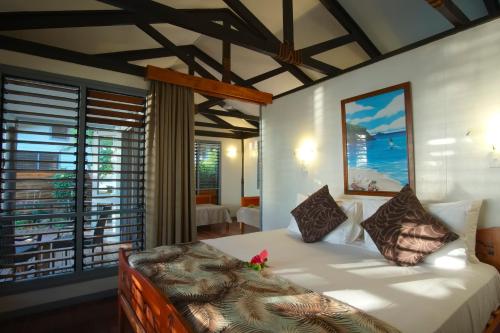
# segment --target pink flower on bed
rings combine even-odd
[[[263,250],[257,255],[253,257],[252,258],[249,263],[248,266],[256,270],[262,270],[265,266],[266,268],[266,263],[268,259],[268,252],[267,250]]]

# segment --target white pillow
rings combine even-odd
[[[361,204],[355,201],[343,201],[338,203],[339,205],[346,215],[347,215],[348,219],[342,223],[334,230],[328,234],[323,238],[323,241],[334,244],[346,244],[354,242],[360,235],[363,229],[360,224],[361,222],[362,213]]]
[[[446,268],[464,268],[468,261],[472,263],[478,263],[479,261],[475,255],[476,234],[479,212],[482,202],[480,199],[475,201],[464,201],[445,203],[423,204],[424,208],[434,216],[438,218],[452,231],[458,234],[460,238],[452,242],[447,244],[437,251],[425,257],[423,262],[437,267]],[[367,200],[367,205],[363,200],[363,218],[365,219],[373,215],[380,206],[384,203],[379,200]],[[375,252],[380,252],[366,230],[364,230],[364,247],[368,250]]]
[[[459,245],[465,248],[466,258],[473,263],[480,263],[475,254],[476,235],[479,213],[482,204],[482,200],[466,200],[455,202],[445,203],[425,204],[423,205],[426,210],[434,216],[438,218],[452,231],[459,235],[460,239],[451,243],[450,244],[458,242],[454,247],[458,248]],[[435,255],[442,252],[445,247],[442,248],[431,255]]]
[[[370,217],[384,204],[390,199],[387,198],[381,198],[377,199],[362,199],[362,211],[363,221]],[[380,253],[377,247],[366,230],[363,229],[363,236],[364,238],[363,247],[368,250],[373,252]]]
[[[362,231],[360,224],[361,220],[361,212],[362,214],[361,206],[358,202],[352,201],[342,202],[337,202],[348,218],[348,219],[341,224],[334,230],[325,236],[322,241],[335,244],[343,244],[350,243],[357,239]],[[290,234],[295,235],[301,235],[300,230],[293,215],[287,229]],[[297,205],[303,202],[308,197],[298,193],[297,198]]]
[[[381,198],[377,199],[362,199],[362,211],[363,209],[362,215],[363,221],[370,217],[384,204],[390,199],[387,198]]]

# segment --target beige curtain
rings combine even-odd
[[[150,104],[148,110],[148,121],[146,151],[146,246],[149,248],[162,245],[174,244],[193,241],[196,237],[194,174],[194,94],[192,89],[182,87],[161,82],[152,81]]]

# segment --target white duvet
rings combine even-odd
[[[481,263],[455,269],[451,268],[446,269],[433,267],[425,264],[413,267],[398,267],[365,249],[351,245],[336,245],[323,242],[306,244],[299,238],[289,235],[285,229],[241,235],[203,241],[235,257],[246,261],[263,249],[267,249],[270,255],[269,264],[274,272],[302,286],[352,305],[396,327],[403,332],[414,332],[479,333],[483,331],[491,313],[500,305],[500,276],[494,267]]]

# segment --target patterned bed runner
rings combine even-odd
[[[130,265],[149,278],[169,299],[191,325],[195,332],[346,332],[399,332],[397,329],[349,305],[299,286],[266,270],[258,272],[246,267],[245,263],[205,243],[199,242],[194,244],[158,247],[152,250],[134,254],[129,257]]]

